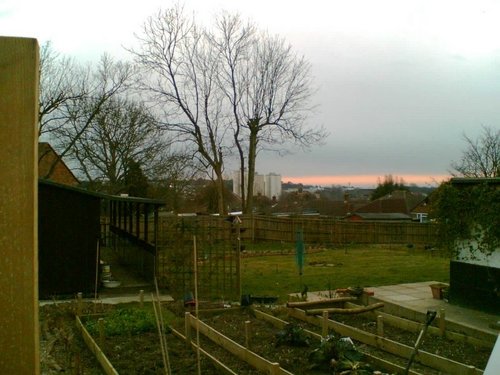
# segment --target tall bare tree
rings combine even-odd
[[[222,96],[216,86],[216,79],[219,63],[218,57],[207,43],[204,33],[192,20],[185,16],[182,7],[178,6],[158,13],[147,20],[138,39],[142,42],[140,48],[131,51],[134,55],[137,63],[146,71],[138,85],[151,94],[152,98],[161,108],[165,116],[163,128],[177,133],[182,140],[193,143],[197,150],[197,156],[202,164],[213,172],[213,178],[217,185],[219,193],[218,212],[224,213],[223,181],[224,163],[223,158],[226,148],[224,141],[226,128],[224,125]]]
[[[283,38],[257,32],[254,25],[243,22],[238,15],[223,14],[217,21],[216,33],[211,37],[224,59],[224,69],[219,70],[221,86],[230,104],[234,138],[239,155],[242,187],[241,192],[246,191],[246,200],[243,194],[243,211],[250,214],[253,207],[253,189],[258,151],[265,148],[276,150],[289,141],[304,148],[321,143],[328,133],[321,127],[306,126],[305,122],[306,116],[311,109],[309,102],[312,92],[311,67],[305,58],[294,53],[292,47]],[[245,179],[245,170],[248,175]]]
[[[141,81],[142,87],[152,94],[152,98],[166,110],[167,128],[177,132],[196,145],[200,160],[213,170],[219,193],[219,212],[224,213],[223,196],[223,180],[224,162],[234,151],[238,155],[242,179],[242,190],[245,212],[251,212],[256,161],[259,150],[266,147],[278,149],[289,141],[304,147],[320,142],[327,134],[322,128],[305,126],[305,117],[310,108],[311,85],[310,64],[302,57],[297,56],[283,39],[258,32],[254,24],[242,22],[239,16],[225,13],[218,17],[212,30],[202,29],[196,25],[195,21],[187,18],[180,7],[160,12],[145,23],[142,34],[138,37],[141,43],[140,49],[131,51],[135,56],[138,63],[146,69],[148,76]]]
[[[457,162],[452,162],[453,174],[465,177],[500,177],[500,129],[496,129],[489,127],[483,126],[481,135],[476,140],[466,135],[463,136],[467,146],[463,153],[461,160]]]

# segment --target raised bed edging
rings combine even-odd
[[[493,347],[498,336],[475,328],[446,319],[446,328],[455,332],[481,340],[489,344]],[[369,303],[379,302],[384,302],[384,312],[411,320],[416,321],[425,321],[425,313],[420,312],[403,307],[386,301],[382,301],[374,297],[369,297]]]
[[[80,331],[85,342],[87,346],[96,357],[96,358],[107,375],[119,375],[119,374],[108,359],[102,350],[92,337],[85,327],[81,321],[80,317],[77,314],[76,318],[76,322],[77,326]]]
[[[338,333],[352,338],[353,339],[378,348],[399,356],[408,359],[413,350],[412,347],[387,339],[335,321],[328,319],[328,327]],[[442,357],[423,351],[419,351],[415,358],[421,364],[446,373],[457,375],[477,375],[484,374],[482,370]],[[306,315],[306,311],[294,308],[289,310],[289,315],[297,319],[302,320],[321,327],[324,321],[322,317]]]

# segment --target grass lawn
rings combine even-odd
[[[426,250],[410,250],[405,247],[385,246],[356,246],[347,248],[329,249],[314,253],[306,254],[302,278],[299,274],[295,261],[295,255],[273,255],[242,258],[242,294],[279,296],[281,302],[286,301],[289,293],[300,292],[304,284],[308,286],[309,291],[324,290],[358,286],[365,287],[427,281],[449,282],[449,259],[444,257],[430,255]]]

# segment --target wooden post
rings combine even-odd
[[[329,314],[327,311],[323,311],[322,318],[323,316],[322,325],[322,337],[325,338],[327,337],[328,333],[328,320]]]
[[[444,336],[445,334],[446,329],[445,310],[444,308],[441,308],[439,312],[439,328],[441,336]]]
[[[101,347],[104,343],[105,337],[104,323],[104,319],[103,318],[99,318],[98,321],[99,339]]]
[[[250,326],[251,322],[249,321],[245,321],[245,347],[248,348],[249,348],[250,336]]]
[[[185,331],[186,343],[189,348],[191,347],[191,331],[190,316],[191,316],[190,312],[185,312]]]
[[[377,335],[383,337],[384,335],[384,326],[383,317],[380,315],[378,315],[377,318]]]
[[[144,306],[144,290],[140,290],[139,292],[139,296],[140,306],[142,309]]]
[[[0,324],[2,330],[0,337],[0,374],[40,374],[38,303],[38,168],[37,145],[38,141],[39,51],[36,39],[26,38],[0,37],[0,190],[0,248],[2,252],[0,259]]]
[[[77,295],[77,315],[80,316],[82,315],[83,309],[83,302],[82,298],[83,296],[82,292],[78,292]]]
[[[276,363],[272,363],[270,369],[270,375],[276,375],[280,374],[280,364],[275,362]]]

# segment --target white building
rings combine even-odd
[[[282,190],[281,179],[281,175],[271,173],[267,175],[263,175],[256,173],[254,180],[254,195],[260,194],[272,199],[274,195],[278,199],[281,194]],[[233,171],[233,193],[238,196],[241,196],[241,176],[239,171]],[[247,173],[245,173],[245,188],[247,183]]]

